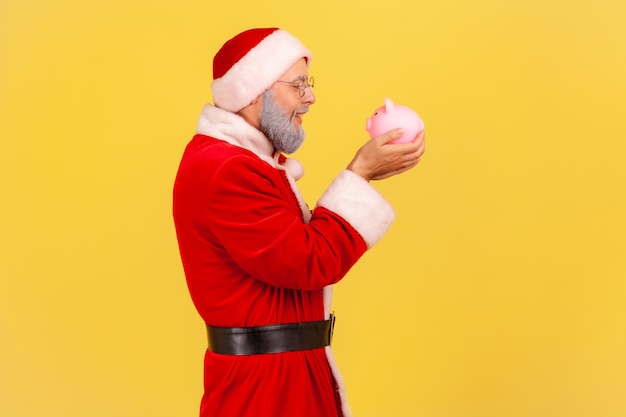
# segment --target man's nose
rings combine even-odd
[[[310,87],[306,89],[305,94],[302,99],[303,103],[309,105],[311,105],[315,103],[316,99],[314,92],[313,91]]]

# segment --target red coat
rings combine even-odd
[[[330,286],[343,278],[360,256],[384,234],[394,217],[392,209],[365,181],[352,172],[344,171],[324,194],[312,212],[304,204],[291,174],[298,165],[281,155],[273,155],[272,147],[264,136],[236,115],[207,105],[203,111],[196,135],[185,149],[174,186],[173,211],[181,256],[191,297],[204,322],[215,326],[238,327],[321,320],[327,318],[330,307]],[[205,357],[205,391],[201,406],[201,417],[240,417],[322,417],[350,415],[341,378],[329,347],[305,351],[247,356],[220,355],[207,351]]]

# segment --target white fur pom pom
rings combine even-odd
[[[302,164],[296,159],[292,158],[288,158],[283,165],[287,173],[293,178],[297,181],[304,176],[304,168]]]

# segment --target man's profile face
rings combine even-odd
[[[301,58],[288,70],[279,78],[279,82],[276,83],[270,88],[275,98],[277,103],[287,114],[291,115],[291,121],[295,127],[302,125],[302,118],[307,111],[309,106],[315,103],[315,95],[310,88],[306,88],[302,98],[298,86],[304,79],[304,85],[306,85],[308,78],[308,69],[305,58]]]
[[[304,131],[302,125],[302,117],[309,111],[309,106],[315,102],[314,94],[308,87],[308,69],[304,57],[295,64],[269,89],[263,95],[262,105],[260,115],[260,129],[268,138],[277,150],[292,153],[300,147],[304,139]]]

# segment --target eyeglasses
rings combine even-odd
[[[290,84],[295,88],[297,88],[301,99],[306,93],[307,89],[314,89],[314,77],[312,76],[307,78],[303,77],[297,80],[293,81],[287,81],[279,80],[276,82],[280,82]]]

